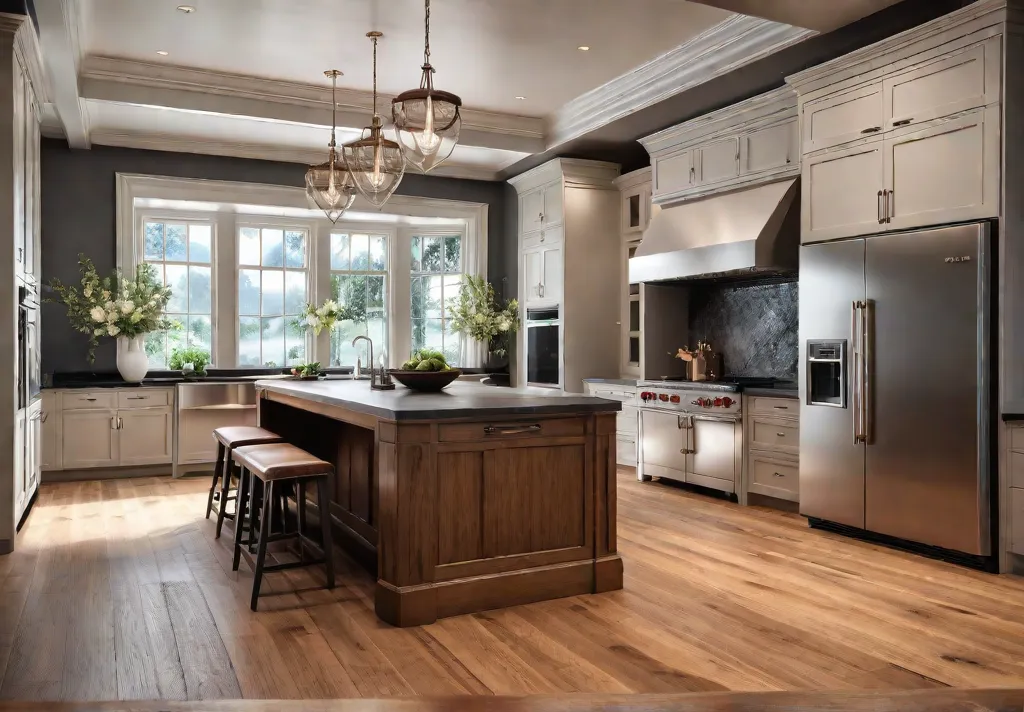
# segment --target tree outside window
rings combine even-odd
[[[181,331],[154,332],[147,335],[145,348],[152,368],[166,368],[171,354],[176,349],[192,345],[213,354],[212,313],[212,225],[207,222],[153,219],[144,221],[143,250],[144,261],[153,266],[163,283],[172,288],[172,295],[166,309],[166,316],[182,325]]]
[[[387,292],[388,238],[383,235],[332,232],[330,236],[331,272],[331,298],[352,311],[354,318],[338,322],[331,335],[330,366],[355,366],[357,359],[361,359],[364,366],[370,366],[368,347],[363,341],[353,348],[351,340],[360,335],[369,337],[375,345],[376,355],[386,353],[388,348]]]
[[[449,301],[457,295],[462,281],[462,237],[450,236],[413,236],[411,251],[411,311],[412,347],[414,351],[424,348],[432,348],[443,352],[449,364],[453,366],[461,365],[461,335],[448,328],[447,307]]]

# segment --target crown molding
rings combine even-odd
[[[329,126],[331,117],[331,89],[323,86],[241,75],[223,72],[93,55],[82,60],[81,83],[84,98],[163,106],[181,109],[250,116],[268,119]],[[463,123],[461,144],[533,153],[544,149],[544,119],[462,108]],[[337,89],[338,125],[360,127],[367,123],[373,104],[373,92],[351,89]],[[379,94],[379,103],[387,104],[393,97]]]
[[[621,169],[618,164],[592,160],[557,158],[507,180],[516,189],[518,195],[557,180],[563,180],[568,187],[577,187],[612,190],[616,189],[613,182],[619,175]]]
[[[97,145],[147,150],[222,156],[310,165],[325,161],[326,154],[323,149],[311,149],[268,144],[250,143],[144,132],[95,129],[92,133],[92,142]],[[486,181],[498,181],[498,170],[446,162],[432,171],[429,175],[434,176]]]
[[[648,166],[619,176],[612,181],[615,186],[621,191],[624,192],[642,185],[652,182],[652,167]]]
[[[548,148],[552,148],[598,128],[626,115],[697,86],[815,35],[813,31],[743,15],[734,15],[677,48],[571,101],[552,116],[549,123]]]

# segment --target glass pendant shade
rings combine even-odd
[[[332,223],[336,223],[355,201],[356,188],[347,167],[338,155],[336,147],[336,109],[337,105],[335,95],[337,78],[342,73],[337,70],[328,70],[324,74],[332,78],[332,125],[328,159],[326,163],[311,166],[307,169],[305,178],[306,194],[311,203],[324,212],[326,216]]]
[[[341,147],[345,162],[355,187],[364,198],[376,207],[382,207],[395,191],[404,176],[405,168],[405,157],[399,144],[385,137],[379,116],[374,116],[373,124],[364,130],[362,138],[348,143]]]
[[[426,173],[450,157],[459,140],[462,122],[460,111],[461,99],[453,94],[433,89],[430,76],[434,70],[429,64],[424,64],[421,88],[402,93],[392,101],[392,111],[399,141],[408,161],[422,172]]]
[[[357,190],[346,166],[338,156],[334,147],[329,150],[328,162],[307,168],[305,181],[307,198],[323,212],[332,223],[336,223],[354,202]]]

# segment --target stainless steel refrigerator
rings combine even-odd
[[[991,555],[991,382],[992,240],[989,223],[978,223],[813,245],[801,247],[799,301],[801,357],[800,510],[814,524],[837,524],[914,543],[979,557]]]

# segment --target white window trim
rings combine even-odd
[[[215,282],[217,292],[215,310],[222,314],[226,302],[233,304],[237,294],[237,254],[226,254],[225,246],[237,244],[235,223],[240,220],[277,221],[273,216],[253,216],[244,206],[257,206],[290,210],[309,210],[309,203],[303,188],[250,183],[116,173],[116,265],[126,271],[133,271],[142,258],[135,239],[140,213],[185,213],[181,211],[137,207],[136,201],[145,199],[202,203],[204,208],[213,203],[220,207],[215,211],[204,210],[186,211],[215,221],[215,235],[230,229],[231,240],[220,239],[221,251],[217,254]],[[487,277],[488,204],[408,196],[393,196],[382,209],[377,209],[359,196],[351,210],[354,214],[374,212],[399,217],[395,222],[366,222],[365,230],[403,234],[405,228],[421,234],[438,231],[438,226],[416,224],[416,218],[444,218],[464,221],[464,273]],[[318,273],[312,285],[320,284],[319,273],[324,270],[325,257],[317,254],[321,231],[336,229],[329,221],[297,217],[285,220],[293,225],[311,223],[310,270]],[[398,331],[397,318],[390,321],[390,365],[398,366],[402,357],[400,353],[401,333],[409,343],[412,335]],[[399,238],[392,243],[390,292],[394,293],[396,276],[409,271],[398,257],[403,239]],[[237,359],[235,339],[221,338],[217,347],[218,363],[235,364]],[[467,365],[482,365],[486,356],[485,345],[474,342],[466,355]],[[329,356],[329,339],[322,334],[312,348],[313,358]],[[361,223],[356,220],[345,223],[343,230],[352,230]],[[311,298],[319,302],[328,296],[310,290]]]

